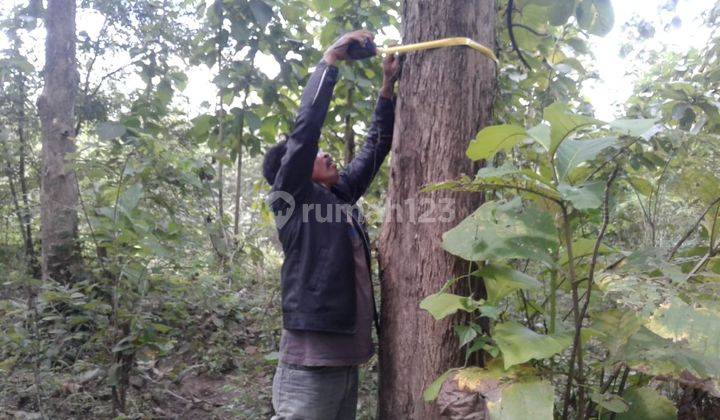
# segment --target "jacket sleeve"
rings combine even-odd
[[[315,159],[318,151],[318,142],[321,130],[326,117],[337,79],[338,68],[321,61],[310,77],[301,97],[300,105],[293,129],[287,140],[286,152],[282,159],[272,190],[277,191],[283,191],[292,195],[297,201],[301,201],[303,196],[312,185],[311,177]]]
[[[351,203],[355,203],[365,192],[374,178],[391,148],[394,125],[394,100],[380,97],[377,102],[372,121],[365,143],[360,151],[341,174],[337,187],[349,198]]]

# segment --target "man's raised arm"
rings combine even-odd
[[[394,85],[397,79],[399,61],[397,57],[390,55],[383,60],[383,83],[373,116],[370,128],[363,147],[341,175],[337,188],[349,196],[351,203],[356,202],[366,191],[381,166],[391,147],[394,125]]]
[[[334,65],[336,61],[347,59],[347,47],[351,41],[364,39],[369,33],[365,31],[356,31],[344,35],[340,38],[327,50],[311,76],[303,92],[298,113],[295,121],[293,130],[288,138],[285,152],[273,186],[273,191],[284,191],[291,194],[298,200],[310,188],[314,161],[318,151],[318,142],[321,130],[325,120],[338,76],[338,69]]]

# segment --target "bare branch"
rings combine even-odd
[[[667,258],[668,261],[672,259],[682,245],[692,234],[698,227],[704,218],[711,209],[720,203],[720,197],[718,197],[707,207],[692,226],[675,245],[670,252]],[[710,246],[712,249],[712,244]]]
[[[546,37],[551,36],[548,34],[539,32],[536,30],[530,27],[523,24],[513,23],[512,26],[515,27],[521,28],[526,30],[537,36],[542,37]]]
[[[515,26],[512,21],[513,3],[515,2],[512,0],[508,0],[508,6],[506,12],[506,21],[508,29],[508,32],[512,47],[518,56],[523,65],[529,70],[532,70],[532,67],[527,62],[517,44],[514,33],[513,27]]]

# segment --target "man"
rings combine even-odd
[[[369,31],[355,31],[342,36],[327,50],[311,76],[303,93],[294,128],[288,138],[268,151],[263,164],[263,174],[272,187],[272,195],[285,197],[270,204],[274,212],[285,258],[281,274],[283,322],[279,364],[273,380],[273,404],[276,414],[272,419],[303,419],[310,420],[355,419],[358,384],[358,366],[368,361],[374,351],[371,336],[373,319],[377,322],[370,270],[370,253],[367,233],[358,216],[350,208],[365,192],[390,150],[394,123],[394,87],[398,71],[398,61],[392,55],[383,60],[383,83],[367,138],[362,149],[343,172],[339,172],[332,158],[318,149],[318,141],[338,75],[336,62],[349,59],[348,48],[350,44],[367,45],[374,37]]]

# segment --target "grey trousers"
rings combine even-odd
[[[272,396],[272,402],[275,413],[271,420],[354,420],[356,416],[358,385],[358,366],[338,367],[303,367],[281,364],[277,368],[273,379]]]

